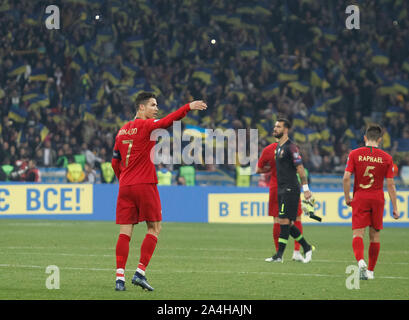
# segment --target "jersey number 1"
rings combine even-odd
[[[365,185],[361,184],[359,186],[363,189],[367,189],[371,187],[373,185],[374,181],[374,176],[370,171],[376,168],[373,166],[367,166],[365,171],[363,175],[364,177],[368,176],[371,179],[369,183]]]
[[[126,157],[126,161],[125,165],[127,168],[129,160],[131,152],[131,151],[133,144],[133,140],[123,140],[122,143],[124,144],[128,144],[128,148]]]

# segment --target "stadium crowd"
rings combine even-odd
[[[39,167],[66,167],[79,154],[84,155],[89,172],[110,161],[115,135],[118,129],[135,115],[134,98],[142,90],[155,92],[163,115],[190,100],[203,98],[210,108],[200,115],[193,112],[182,122],[194,128],[257,128],[259,133],[259,151],[273,141],[271,133],[278,114],[291,118],[293,125],[291,136],[300,145],[307,168],[313,173],[343,173],[349,150],[361,145],[365,123],[376,121],[386,127],[383,148],[392,154],[397,166],[409,165],[409,2],[398,0],[371,1],[363,0],[358,2],[361,17],[359,30],[347,30],[345,24],[347,3],[339,1],[313,0],[263,0],[251,2],[247,0],[142,0],[128,1],[78,0],[54,1],[60,9],[61,29],[49,31],[44,24],[46,1],[4,0],[0,6],[0,165],[12,165],[13,171],[24,170],[29,164]],[[232,170],[231,166],[219,165],[201,169]],[[36,180],[36,175],[23,175],[24,179]]]

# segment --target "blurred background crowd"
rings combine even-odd
[[[110,162],[115,136],[119,127],[136,116],[133,100],[140,91],[156,92],[162,116],[193,99],[204,99],[209,107],[206,113],[190,113],[183,123],[190,128],[228,129],[257,128],[259,135],[259,151],[274,141],[271,132],[278,114],[288,117],[293,123],[291,137],[300,145],[306,166],[311,173],[342,173],[350,150],[362,145],[365,125],[374,120],[385,127],[383,148],[392,154],[399,169],[409,163],[409,2],[404,0],[354,1],[360,7],[360,30],[348,30],[345,25],[347,1],[309,0],[207,0],[137,0],[131,1],[77,0],[55,1],[60,10],[60,30],[47,30],[45,8],[49,3],[45,1],[2,0],[0,6],[0,165],[8,166],[16,179],[39,181],[37,167],[66,167],[70,164],[80,162],[85,174],[85,181],[95,181],[95,169],[102,170],[101,164]],[[234,172],[230,165],[198,166],[198,170]]]

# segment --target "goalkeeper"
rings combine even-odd
[[[312,194],[308,187],[308,181],[306,177],[301,155],[297,145],[289,139],[288,134],[291,125],[287,118],[278,118],[274,127],[273,136],[278,139],[278,143],[275,152],[278,192],[279,216],[280,230],[279,243],[279,247],[276,254],[265,260],[271,262],[283,262],[283,255],[290,235],[302,245],[305,257],[303,262],[307,263],[311,261],[313,248],[306,240],[298,228],[294,225],[297,215],[297,211],[300,198],[300,185],[297,179],[297,172],[301,181],[305,200],[312,200]]]

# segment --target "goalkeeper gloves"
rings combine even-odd
[[[302,200],[302,208],[303,212],[311,218],[320,222],[321,222],[322,218],[314,214],[314,209],[315,199],[311,197],[309,200]]]

